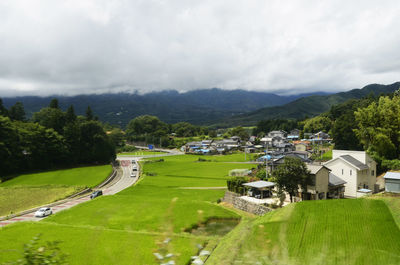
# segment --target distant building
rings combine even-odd
[[[287,133],[286,131],[280,130],[274,130],[276,131],[271,131],[268,133],[268,137],[272,138],[277,136],[282,138],[285,139],[286,139]]]
[[[287,137],[288,140],[298,140],[300,137],[300,130],[296,129],[292,130],[291,130]]]
[[[358,191],[360,190],[364,193],[369,189],[372,193],[375,189],[376,177],[376,162],[364,151],[335,150],[332,150],[332,159],[324,164],[335,175],[346,181],[345,188],[344,196],[354,198],[359,197]]]

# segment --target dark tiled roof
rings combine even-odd
[[[355,167],[361,170],[368,169],[369,167],[365,164],[361,162],[353,157],[349,155],[343,155],[339,157],[341,158]]]
[[[336,186],[346,184],[347,182],[333,174],[333,173],[330,172],[329,175],[329,186]]]

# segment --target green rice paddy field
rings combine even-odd
[[[216,246],[206,264],[280,264],[284,265],[311,264],[372,264],[400,264],[400,230],[396,223],[399,217],[400,205],[399,198],[355,199],[319,201],[307,201],[289,205],[260,217],[255,217],[216,203],[217,199],[222,197],[225,191],[214,188],[225,186],[229,170],[255,167],[251,164],[231,163],[237,160],[244,161],[239,153],[229,156],[174,156],[164,157],[164,162],[148,162],[143,164],[144,176],[136,185],[112,196],[103,196],[64,211],[36,223],[18,223],[0,229],[0,263],[18,259],[22,253],[22,245],[40,232],[43,236],[43,240],[61,240],[61,249],[69,255],[69,264],[159,264],[153,253],[172,253],[175,264],[188,264],[191,256],[198,254],[197,243],[211,250]],[[230,220],[238,218],[242,220],[232,231],[224,235],[215,229],[200,229],[195,233],[186,232],[210,219]],[[209,160],[208,162],[198,162],[199,157]],[[167,244],[161,243],[168,238],[172,240]]]
[[[83,167],[70,169],[50,171],[46,172],[20,175],[8,181],[0,183],[0,216],[2,216],[28,209],[48,203],[53,202],[73,194],[87,187],[93,187],[99,184],[108,177],[112,170],[110,165]]]
[[[162,252],[159,248],[166,248],[175,255],[174,259],[177,264],[185,264],[189,261],[191,256],[198,253],[197,244],[205,245],[209,242],[214,241],[221,236],[207,233],[193,234],[185,232],[209,219],[237,219],[241,217],[235,212],[220,206],[215,202],[224,195],[224,190],[216,189],[184,189],[188,187],[225,187],[228,176],[229,170],[237,168],[250,168],[255,165],[217,162],[198,162],[198,156],[170,156],[164,158],[164,162],[144,163],[144,177],[136,185],[125,190],[114,196],[103,196],[61,212],[38,223],[21,223],[8,226],[0,230],[0,249],[0,262],[4,262],[17,259],[21,256],[23,243],[28,242],[35,234],[42,233],[45,240],[56,239],[63,241],[60,247],[71,256],[70,264],[158,264],[153,252]],[[171,242],[165,247],[161,244],[167,238],[171,238]],[[222,160],[236,160],[233,156]],[[83,258],[90,255],[89,259]],[[26,230],[30,232],[20,233]]]
[[[254,220],[248,220],[226,237],[220,244],[214,252],[207,264],[314,264],[378,264],[400,264],[400,231],[394,220],[390,211],[383,201],[366,199],[307,201],[293,204]]]

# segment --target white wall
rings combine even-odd
[[[324,165],[329,168],[333,174],[337,176],[347,182],[347,183],[343,185],[345,186],[345,190],[344,195],[350,197],[356,197],[357,195],[358,186],[357,179],[357,171],[356,169],[340,159],[334,161],[333,160],[329,161]],[[350,176],[350,170],[352,170],[352,174]],[[343,175],[342,172],[342,168],[343,170]]]

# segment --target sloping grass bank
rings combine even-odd
[[[104,165],[100,166],[94,166],[44,172],[32,174],[25,174],[4,182],[0,184],[0,216],[8,215],[12,213],[15,213],[65,198],[88,187],[93,187],[99,184],[108,177],[112,170],[111,165]]]
[[[308,201],[295,204],[276,211],[250,222],[244,223],[227,235],[211,256],[207,264],[264,264],[366,264],[400,264],[400,232],[391,213],[384,202],[376,200],[359,199],[353,200]]]

